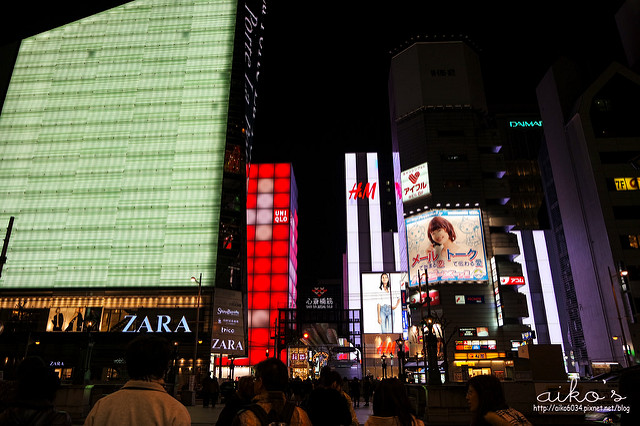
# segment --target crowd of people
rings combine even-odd
[[[358,426],[359,422],[355,412],[362,400],[366,408],[372,402],[372,411],[364,426],[425,426],[410,402],[405,384],[396,378],[376,380],[368,376],[362,379],[343,379],[338,372],[328,367],[322,369],[318,381],[289,379],[287,366],[277,358],[269,358],[255,365],[255,375],[239,378],[233,392],[225,395],[223,408],[216,422],[218,426],[246,425],[251,426],[278,424],[303,426],[322,425]],[[166,391],[163,380],[169,368],[172,353],[168,340],[153,334],[142,334],[128,345],[125,359],[130,379],[119,390],[101,398],[92,407],[84,423],[89,426],[114,425],[118,426],[152,424],[159,425],[191,426],[191,417],[186,407]],[[54,372],[39,358],[26,358],[20,367],[17,388],[10,404],[0,407],[0,425],[71,425],[71,418],[67,413],[56,410],[53,404],[55,393],[60,383]],[[475,376],[468,381],[466,398],[471,412],[471,425],[532,425],[522,414],[507,405],[500,382],[495,376]],[[203,406],[215,405],[221,392],[215,377],[207,377],[203,382]]]

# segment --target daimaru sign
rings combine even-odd
[[[509,123],[509,127],[542,127],[542,120],[538,120],[540,121],[510,121]]]

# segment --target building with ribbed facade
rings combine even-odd
[[[36,353],[51,361],[65,380],[112,380],[123,374],[119,356],[125,344],[140,332],[162,333],[175,344],[174,373],[205,373],[214,354],[217,358],[246,355],[246,318],[220,318],[214,312],[214,289],[225,289],[235,307],[246,303],[246,184],[255,107],[266,6],[263,2],[137,0],[22,40],[0,118],[1,197],[0,226],[4,232],[13,217],[0,283],[0,315],[4,325],[0,352],[7,371],[27,353]],[[212,334],[214,319],[239,325],[232,336]]]

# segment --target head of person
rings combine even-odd
[[[390,378],[381,380],[376,388],[373,397],[373,415],[381,417],[397,417],[401,425],[412,425],[411,407],[405,386],[398,378]]]
[[[456,240],[456,234],[453,226],[447,219],[437,216],[432,218],[429,224],[428,229],[428,237],[430,241],[433,245],[440,245],[444,242],[443,237],[447,237],[452,242]]]
[[[126,350],[126,360],[127,370],[131,379],[138,380],[157,380],[162,379],[169,368],[171,357],[171,347],[169,341],[163,337],[152,334],[142,334],[129,343]]]
[[[238,381],[237,393],[240,398],[244,400],[251,400],[255,396],[254,385],[253,387],[254,378],[251,376],[242,376]]]
[[[386,273],[382,273],[381,275],[381,279],[379,289],[382,290],[387,289],[385,288],[389,286],[389,275]]]
[[[57,390],[60,386],[60,381],[55,371],[48,366],[41,357],[31,356],[24,359],[19,366],[17,372],[18,384],[16,397],[20,400],[44,400],[53,402]]]
[[[328,366],[326,366],[321,369],[321,373],[318,381],[318,385],[322,387],[327,388],[341,389],[342,385],[342,378],[340,374],[334,370],[333,370]]]
[[[286,365],[278,358],[269,358],[255,365],[255,382],[259,385],[255,392],[259,394],[259,389],[267,391],[286,391],[288,386],[288,370]]]
[[[498,378],[492,375],[478,375],[469,379],[467,383],[467,390],[466,399],[475,419],[483,418],[489,412],[508,408],[505,398],[501,382]]]

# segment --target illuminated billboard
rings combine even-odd
[[[407,170],[403,171],[401,175],[402,195],[402,199],[403,203],[429,195],[430,191],[428,171],[428,166],[426,162],[420,165]]]
[[[488,272],[486,260],[482,227],[481,213],[480,209],[463,209],[459,210],[432,210],[407,218],[406,222],[410,280],[410,286],[417,286],[421,280],[423,284],[427,282],[431,284],[446,282],[469,281],[479,282],[488,280]]]
[[[401,290],[405,289],[406,273],[362,273],[362,287],[363,329],[364,333],[386,334],[403,332],[402,297]]]

